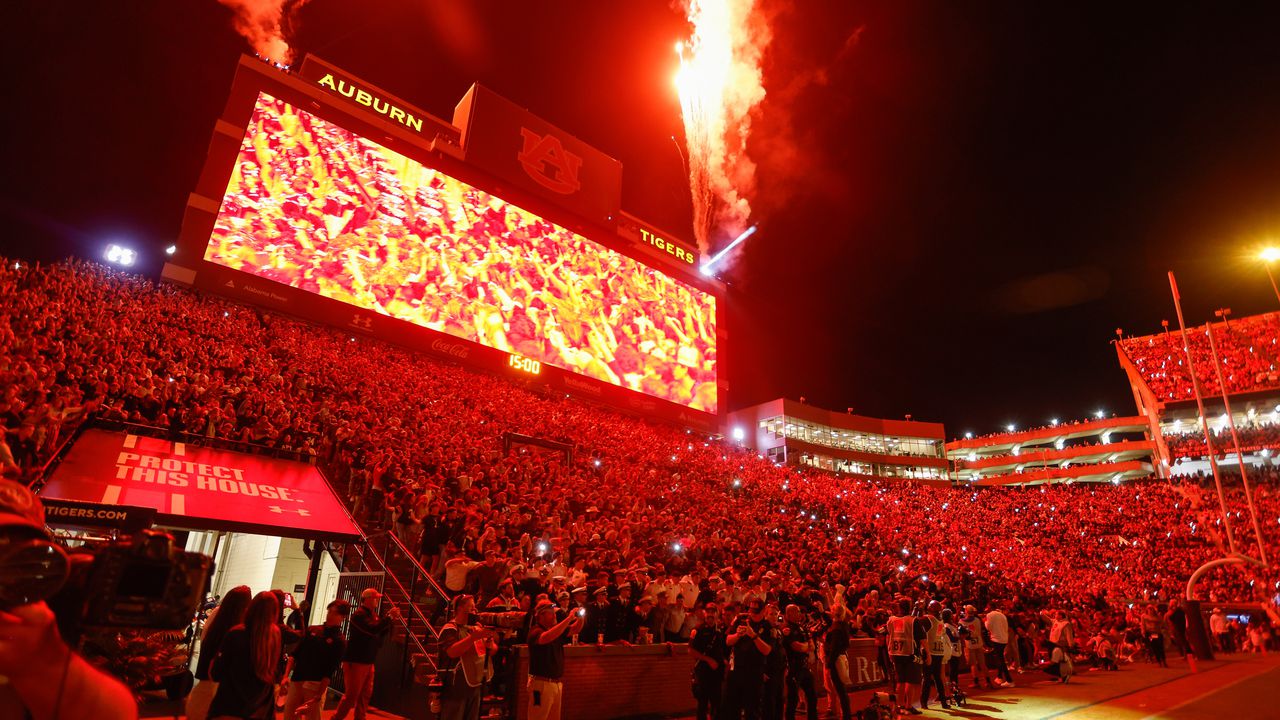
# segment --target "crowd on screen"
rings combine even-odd
[[[1187,333],[1195,372],[1205,397],[1219,397],[1224,383],[1229,394],[1280,389],[1280,370],[1277,365],[1280,349],[1280,314],[1272,313],[1241,318],[1213,324],[1213,349],[1206,327],[1190,328]],[[1163,401],[1192,400],[1194,391],[1181,333],[1166,333],[1123,339],[1120,346],[1156,397]],[[1222,382],[1218,379],[1211,350],[1216,350],[1222,369]]]
[[[529,610],[542,596],[565,611],[577,602],[590,612],[578,638],[596,642],[679,641],[696,635],[709,603],[733,623],[759,599],[765,619],[795,605],[821,628],[828,659],[849,636],[865,635],[886,648],[885,624],[904,598],[914,613],[972,627],[998,610],[1010,629],[988,632],[1007,639],[999,652],[974,655],[976,682],[984,657],[1005,685],[1015,681],[1002,666],[1027,669],[1054,657],[1068,626],[1078,657],[1160,659],[1142,640],[1154,628],[1180,642],[1175,604],[1194,568],[1223,554],[1224,534],[1208,484],[1152,482],[978,490],[834,474],[779,465],[730,443],[604,410],[400,349],[77,261],[42,266],[6,261],[0,273],[0,369],[5,473],[24,473],[38,467],[77,420],[90,414],[316,456],[369,532],[385,528],[421,552],[422,562],[452,594],[471,594],[484,609]],[[1199,586],[1208,602],[1251,602],[1261,624],[1280,585],[1280,573],[1251,568],[1210,571]],[[1266,546],[1280,548],[1280,495],[1266,482],[1255,490]],[[1227,504],[1241,548],[1257,546],[1240,488],[1227,488]],[[509,432],[571,443],[575,453],[503,449],[502,436]],[[824,665],[819,684],[839,668]]]
[[[390,316],[710,412],[716,411],[716,320],[712,296],[459,181],[281,101],[260,97],[205,255],[208,260]]]

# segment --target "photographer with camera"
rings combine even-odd
[[[354,710],[355,720],[365,720],[373,691],[374,679],[374,662],[382,643],[390,631],[392,621],[400,617],[399,609],[393,606],[382,616],[378,617],[377,608],[384,594],[373,588],[365,588],[361,594],[361,603],[351,616],[349,640],[343,658],[344,688],[345,693],[333,716],[333,720],[344,720],[348,712]]]
[[[941,705],[944,710],[950,710],[950,705],[943,676],[943,670],[950,658],[950,645],[943,621],[937,616],[942,610],[941,604],[935,600],[929,602],[921,623],[927,625],[926,634],[927,663],[924,668],[924,680],[921,693],[921,708],[928,709],[931,688],[937,693]]]
[[[477,626],[474,614],[475,602],[472,596],[463,594],[453,600],[453,617],[441,628],[439,639],[440,656],[438,661],[439,675],[444,686],[441,696],[441,720],[478,720],[480,716],[482,691],[487,671],[492,669],[488,661],[497,648],[495,630]]]
[[[130,720],[138,717],[137,706],[129,689],[118,680],[93,667],[65,643],[59,633],[55,617],[47,604],[33,595],[41,589],[29,582],[13,583],[13,576],[0,578],[0,679],[0,720],[67,720],[82,716],[85,708],[93,708],[93,718],[104,720]],[[22,563],[28,553],[46,554],[60,549],[53,546],[44,530],[44,512],[38,499],[24,486],[8,480],[0,480],[0,563],[5,556]]]
[[[922,667],[927,658],[925,644],[927,633],[925,623],[917,622],[912,613],[912,600],[904,597],[898,600],[898,615],[890,617],[886,626],[888,652],[895,669],[896,681],[894,691],[908,714],[923,714],[916,706],[923,674]]]

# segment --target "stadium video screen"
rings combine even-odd
[[[715,297],[516,206],[273,97],[260,92],[204,256],[204,260],[706,412],[717,410]]]

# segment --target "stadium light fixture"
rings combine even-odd
[[[176,245],[168,245],[165,250],[166,255],[171,256],[175,254],[177,249]]]
[[[104,253],[104,257],[108,262],[126,267],[133,266],[137,259],[137,254],[134,250],[113,243],[108,245]]]

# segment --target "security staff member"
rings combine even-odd
[[[722,625],[718,605],[714,602],[708,602],[700,609],[701,623],[693,629],[689,645],[689,652],[696,660],[693,673],[693,693],[697,703],[696,720],[707,720],[718,717],[726,672],[726,660],[728,656],[725,631]]]
[[[798,707],[800,693],[804,694],[808,720],[817,720],[817,699],[815,683],[809,661],[814,649],[811,636],[802,623],[801,611],[798,605],[792,604],[786,607],[785,615],[786,623],[782,631],[782,638],[785,646],[788,663],[786,710],[785,717],[789,720],[794,720]]]
[[[724,720],[739,720],[744,716],[749,720],[759,720],[761,716],[766,657],[773,651],[774,629],[764,618],[765,604],[763,598],[752,598],[748,603],[748,612],[739,616],[731,624],[725,641],[731,652],[728,679],[722,704]]]

